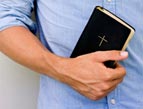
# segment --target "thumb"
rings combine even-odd
[[[128,52],[124,51],[110,50],[112,51],[98,51],[92,54],[96,55],[95,56],[96,61],[102,62],[109,61],[120,61],[126,59],[128,56]]]

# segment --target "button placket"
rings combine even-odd
[[[111,104],[115,105],[116,104],[116,100],[112,98],[111,101],[110,99]]]
[[[112,2],[112,0],[107,0],[107,2]]]

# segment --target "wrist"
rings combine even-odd
[[[52,53],[46,52],[44,56],[43,69],[44,74],[55,79],[63,82],[65,78],[65,76],[64,69],[67,61],[65,61],[69,59],[68,58],[64,58],[56,55]]]

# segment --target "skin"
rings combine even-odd
[[[118,63],[116,69],[108,68],[102,63],[109,60],[111,60],[120,61],[125,59],[129,56],[127,52],[115,51],[116,50],[110,51],[100,51],[80,56],[79,56],[75,58],[66,58],[58,56],[49,52],[33,34],[27,29],[23,27],[17,26],[14,27],[11,27],[0,32],[0,51],[15,61],[37,72],[42,72],[42,73],[71,86],[74,89],[81,94],[92,100],[96,100],[100,99],[104,97],[109,93],[116,88],[119,83],[121,83],[126,73],[125,69],[121,66]]]

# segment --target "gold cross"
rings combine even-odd
[[[102,45],[103,41],[108,42],[105,38],[105,34],[103,37],[99,36],[98,36],[101,40],[99,46],[100,47]]]

